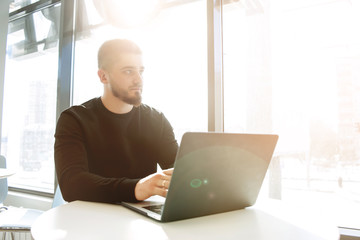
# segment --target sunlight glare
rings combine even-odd
[[[145,23],[150,20],[155,14],[156,16],[159,5],[159,0],[134,0],[130,1],[126,0],[117,0],[113,1],[114,9],[116,9],[117,15],[123,22],[126,26],[136,26]]]

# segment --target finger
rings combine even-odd
[[[164,174],[163,179],[169,182],[171,180],[172,176],[170,175],[165,175]]]
[[[169,180],[171,179],[171,175],[169,175],[162,173],[157,174],[154,178],[154,180],[158,181],[163,180]]]
[[[172,167],[171,169],[163,170],[163,173],[166,175],[171,176],[173,174],[173,170],[174,170]]]
[[[158,195],[164,197],[166,197],[168,191],[167,190],[167,189],[162,188],[158,188],[155,190],[155,194],[153,195]]]
[[[161,181],[157,181],[157,182],[156,186],[160,188],[163,188],[168,189],[169,187],[171,178],[166,178],[168,179],[162,179]]]
[[[166,180],[165,179],[161,179],[160,184],[158,186],[161,188],[165,188],[166,182]]]
[[[170,180],[172,176],[171,174],[166,174],[163,172],[156,174],[153,178],[157,180],[157,181],[164,180]]]
[[[170,182],[170,178],[166,178],[168,179],[162,179],[159,187],[164,188],[169,188]]]
[[[165,188],[168,189],[169,189],[170,184],[170,180],[168,181],[166,181],[165,184]]]

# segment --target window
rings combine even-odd
[[[24,7],[29,6],[29,5],[37,2],[41,0],[12,0],[10,3],[9,8],[9,12],[11,13],[16,11]]]
[[[337,221],[339,227],[360,228],[358,217],[360,213],[360,177],[360,133],[359,129],[360,115],[360,35],[358,30],[360,3],[353,1],[333,1],[275,0],[267,1],[251,0],[224,5],[224,64],[225,108],[224,112],[225,131],[232,132],[271,133],[279,134],[279,140],[266,185],[270,197],[309,207],[328,214]]]
[[[360,2],[339,0],[223,0],[223,32],[219,39],[223,39],[224,96],[217,96],[223,89],[215,89],[216,95],[208,90],[208,49],[219,48],[208,40],[207,11],[210,1],[202,0],[185,1],[177,0],[150,1],[139,4],[140,0],[126,1],[112,1],[70,0],[63,3],[76,5],[76,28],[74,53],[72,47],[72,35],[66,46],[58,46],[60,18],[60,5],[54,5],[9,22],[1,144],[1,153],[7,157],[9,167],[18,169],[17,174],[9,179],[11,186],[48,192],[52,192],[54,183],[53,146],[57,105],[68,107],[68,102],[79,104],[102,94],[103,87],[97,76],[97,50],[104,41],[114,38],[128,38],[137,42],[143,51],[146,69],[144,79],[144,103],[163,111],[173,126],[178,142],[185,131],[208,131],[208,110],[212,107],[208,99],[216,99],[216,109],[224,107],[224,116],[220,111],[216,111],[216,120],[223,119],[225,132],[265,133],[278,134],[280,138],[261,194],[329,213],[339,226],[359,229],[360,200],[360,36],[357,25],[360,21]],[[74,67],[70,64],[63,70],[73,76],[73,82],[60,83],[62,92],[56,101],[58,54],[59,47],[74,60]],[[27,5],[35,6],[38,1],[23,0],[11,2],[10,14]],[[131,19],[119,18],[120,9],[127,9],[130,17],[141,11],[141,15]],[[146,7],[131,12],[131,7],[146,6]],[[67,11],[68,18],[75,17]],[[224,98],[224,106],[218,103]]]
[[[54,180],[53,148],[56,111],[57,74],[58,58],[58,31],[60,12],[60,4],[33,13],[9,22],[7,48],[4,89],[4,96],[1,143],[1,152],[7,159],[8,168],[16,169],[16,174],[9,179],[9,186],[45,192],[53,192]]]
[[[83,29],[76,35],[74,78],[74,104],[80,104],[92,98],[101,96],[103,88],[97,75],[97,51],[102,43],[113,38],[126,38],[134,40],[143,50],[145,66],[143,102],[163,112],[173,126],[178,142],[185,131],[207,131],[207,62],[206,1],[196,1],[171,7],[160,6],[159,13],[145,24],[128,26],[120,25],[127,23],[114,21],[110,24],[108,19],[102,19],[100,10],[97,5],[93,5],[93,1],[84,1],[85,5],[84,11],[76,11],[81,15],[87,17],[77,29]]]

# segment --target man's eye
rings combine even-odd
[[[121,71],[123,72],[122,73],[126,75],[133,75],[137,73],[141,75],[142,77],[144,70],[140,69],[141,70],[133,69],[125,69]]]

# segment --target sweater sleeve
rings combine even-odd
[[[166,169],[174,167],[174,163],[178,149],[178,144],[175,138],[175,137],[172,126],[163,114],[161,114],[161,142],[160,147],[161,145],[161,150],[159,150],[159,157],[158,162],[162,169]]]
[[[140,179],[118,178],[107,178],[89,172],[87,156],[85,145],[84,133],[82,131],[81,125],[78,120],[70,113],[65,111],[61,115],[58,121],[55,134],[55,142],[54,149],[55,165],[57,176],[63,196],[66,201],[70,201],[79,200],[114,203],[124,201],[128,201],[135,202],[136,200],[134,191],[136,184]]]

